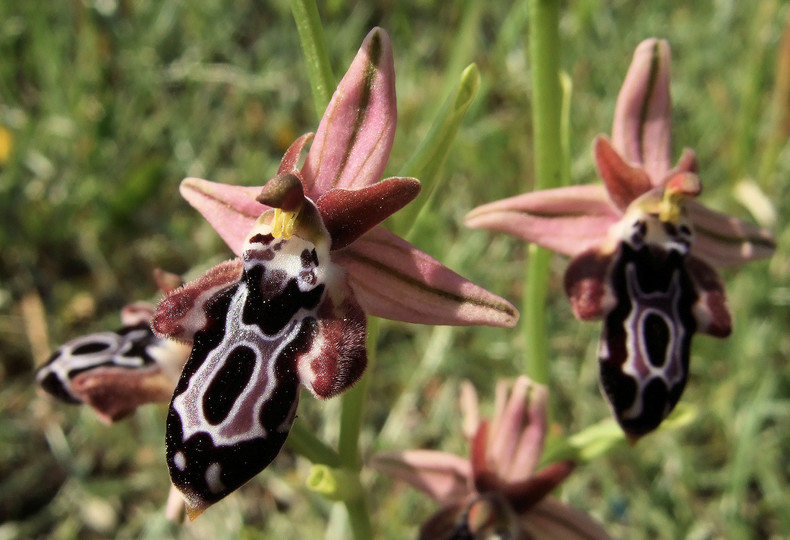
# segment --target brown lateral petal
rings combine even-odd
[[[503,492],[517,514],[523,514],[533,507],[543,499],[570,475],[576,465],[571,461],[562,461],[548,465],[526,480],[512,484],[507,485]]]
[[[337,250],[347,246],[372,228],[416,198],[421,188],[419,181],[412,178],[396,178],[387,179],[372,185],[357,190],[331,189],[318,199],[317,204],[324,223],[332,238],[332,249]]]
[[[151,323],[152,330],[158,335],[187,342],[192,341],[195,332],[204,328],[208,321],[205,314],[205,304],[218,292],[237,283],[242,276],[243,266],[241,259],[237,258],[221,263],[196,280],[190,282],[168,294],[159,303]]]
[[[688,256],[685,263],[685,267],[695,286],[700,297],[692,309],[698,325],[699,332],[722,338],[729,336],[732,329],[731,316],[728,307],[723,283],[715,270],[702,260],[693,256]]]
[[[631,202],[654,187],[651,183],[650,178],[645,170],[631,165],[625,161],[605,136],[599,135],[594,142],[594,154],[597,168],[612,201],[621,211],[625,210]]]
[[[113,367],[93,369],[75,377],[71,383],[71,390],[81,401],[94,409],[101,420],[106,423],[117,421],[134,412],[137,407],[147,403],[166,402],[171,399],[175,384],[174,380],[169,377],[157,366],[153,366],[149,369],[130,369]]]
[[[564,280],[565,291],[571,303],[575,316],[581,320],[601,319],[610,308],[613,299],[606,282],[606,277],[612,262],[612,255],[603,253],[598,249],[591,249],[579,255],[572,260],[565,273]]]
[[[699,173],[695,152],[691,149],[685,147],[677,163],[667,174],[668,177],[681,172]]]
[[[431,516],[421,525],[419,533],[418,540],[435,540],[452,538],[452,534],[456,531],[458,519],[461,517],[463,511],[466,507],[466,503],[463,502],[443,507]]]
[[[476,492],[482,493],[490,491],[499,491],[502,487],[502,483],[507,479],[500,479],[495,470],[492,469],[491,465],[497,465],[489,463],[489,458],[487,450],[488,444],[488,440],[489,424],[487,420],[482,420],[479,425],[476,433],[471,441],[470,456],[470,461],[472,468],[472,478]]]

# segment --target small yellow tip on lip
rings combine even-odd
[[[186,509],[186,513],[190,521],[193,521],[200,515],[204,512],[205,508],[200,508],[189,506],[187,503]]]

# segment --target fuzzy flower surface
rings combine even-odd
[[[770,256],[776,247],[771,232],[707,208],[694,200],[702,191],[694,153],[686,148],[675,166],[670,162],[670,50],[667,41],[648,38],[638,46],[616,104],[612,137],[598,136],[594,143],[594,157],[603,185],[575,186],[534,192],[480,206],[466,216],[467,226],[502,231],[574,258],[565,274],[565,288],[577,318],[605,320],[599,352],[601,385],[621,426],[633,440],[655,429],[678,402],[687,381],[691,337],[697,332],[723,338],[731,332],[731,319],[722,282],[714,269]]]
[[[464,430],[471,443],[469,459],[439,451],[415,450],[377,454],[372,459],[371,466],[426,493],[443,506],[421,526],[419,538],[440,540],[463,539],[508,538],[519,540],[544,539],[606,539],[610,538],[600,525],[584,512],[566,505],[548,496],[571,472],[574,466],[569,460],[538,468],[547,430],[546,411],[547,389],[522,376],[515,381],[508,395],[509,385],[503,381],[497,385],[494,419],[479,421],[477,397],[473,387],[467,383],[462,389],[462,407],[464,411]]]
[[[371,30],[335,93],[314,135],[308,134],[295,141],[284,156],[276,175],[262,187],[239,187],[190,178],[182,182],[181,194],[206,218],[239,257],[216,266],[201,277],[164,297],[151,324],[158,334],[194,344],[173,396],[167,421],[167,461],[173,483],[184,496],[192,518],[251,479],[274,459],[289,433],[296,411],[300,385],[317,397],[329,399],[356,383],[366,367],[366,313],[400,321],[434,324],[514,326],[519,313],[510,303],[476,286],[378,224],[418,196],[421,184],[414,178],[381,178],[392,146],[396,121],[394,65],[390,39],[382,29]],[[313,140],[303,166],[298,166],[303,148]]]

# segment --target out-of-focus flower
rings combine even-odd
[[[330,398],[351,386],[363,373],[366,363],[366,313],[403,321],[433,324],[483,324],[514,327],[518,311],[508,302],[472,284],[378,224],[418,196],[420,182],[411,178],[389,178],[379,182],[393,144],[396,116],[393,57],[390,41],[383,29],[371,30],[328,106],[301,171],[297,166],[302,149],[312,138],[312,133],[299,138],[286,152],[276,176],[261,188],[230,186],[192,178],[184,180],[180,191],[207,219],[240,258],[222,263],[200,278],[169,294],[160,304],[152,325],[156,333],[195,343],[171,402],[167,425],[167,460],[173,484],[183,493],[191,518],[233,491],[266,467],[281,449],[295,417],[300,383],[318,398]]]
[[[546,388],[522,376],[517,379],[508,397],[508,384],[502,381],[497,385],[495,414],[492,421],[478,421],[477,395],[469,383],[463,387],[462,399],[465,421],[465,432],[471,443],[470,459],[438,451],[414,450],[377,454],[372,458],[371,466],[424,492],[443,506],[421,526],[420,538],[428,540],[507,538],[517,540],[540,539],[605,539],[610,538],[600,525],[584,512],[566,505],[548,496],[572,471],[574,464],[569,461],[557,462],[538,469],[546,432]]]
[[[601,134],[594,142],[595,161],[604,185],[581,185],[533,192],[483,205],[466,215],[466,224],[471,227],[501,231],[572,257],[599,244],[606,236],[610,227],[621,220],[630,203],[649,190],[664,187],[675,175],[697,172],[696,158],[692,150],[686,148],[674,168],[670,160],[671,103],[669,89],[670,51],[668,42],[649,38],[639,45],[617,101],[611,140]],[[730,266],[756,259],[770,257],[775,249],[775,239],[770,232],[730,216],[713,211],[694,201],[687,201],[686,208],[696,236],[690,253],[716,267]]]
[[[94,333],[74,339],[59,347],[36,373],[36,381],[43,390],[64,402],[76,404],[84,403],[93,408],[99,419],[106,423],[117,421],[131,414],[139,405],[155,402],[166,402],[171,398],[173,389],[191,349],[186,345],[154,335],[149,325],[156,309],[151,303],[137,302],[124,307],[121,312],[122,327],[115,331]],[[156,277],[162,292],[168,292],[182,283],[177,276],[158,271]]]
[[[565,275],[565,288],[578,319],[605,319],[599,354],[602,386],[620,424],[632,440],[656,428],[678,402],[687,380],[691,338],[696,331],[723,338],[730,333],[731,323],[723,286],[712,266],[724,266],[772,255],[776,242],[769,231],[708,209],[691,199],[702,191],[693,151],[686,149],[675,167],[670,164],[670,105],[669,82],[670,54],[668,42],[650,38],[639,45],[617,101],[611,141],[600,135],[593,144],[596,164],[604,185],[578,186],[535,192],[484,205],[469,213],[467,225],[506,232],[574,257]]]

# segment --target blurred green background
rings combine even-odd
[[[58,404],[35,394],[33,371],[60,342],[87,332],[119,327],[118,311],[127,301],[156,298],[152,269],[192,274],[231,255],[217,235],[178,195],[178,182],[187,175],[236,184],[261,185],[274,174],[283,152],[296,136],[316,129],[316,116],[294,24],[287,1],[73,0],[69,2],[0,2],[0,487],[0,538],[342,538],[342,511],[302,487],[310,464],[285,450],[265,473],[183,529],[166,522],[162,512],[169,484],[164,458],[164,407],[150,406],[109,429],[88,410]],[[787,5],[778,0],[749,3],[725,0],[676,3],[579,0],[563,5],[561,64],[574,83],[569,122],[573,182],[596,182],[590,147],[595,134],[609,132],[616,96],[636,45],[647,36],[667,37],[672,47],[673,139],[675,158],[686,145],[697,151],[708,206],[775,228],[780,246],[773,260],[723,272],[735,321],[734,335],[726,341],[695,339],[690,379],[682,402],[698,411],[692,425],[655,433],[632,448],[624,446],[576,470],[558,495],[599,518],[617,538],[787,538],[790,534],[790,373],[789,369],[790,233],[783,220],[790,207],[790,45],[781,46],[788,20]],[[520,305],[526,250],[516,239],[463,228],[462,216],[476,205],[529,190],[532,184],[530,85],[526,46],[527,2],[387,0],[355,3],[333,0],[320,5],[336,78],[342,75],[368,30],[378,24],[390,33],[395,53],[400,122],[388,173],[394,174],[414,151],[464,66],[476,61],[482,76],[481,88],[463,124],[444,171],[446,180],[414,244],[469,278]],[[466,453],[456,401],[459,380],[471,378],[488,404],[497,378],[516,376],[523,365],[523,342],[517,330],[431,327],[384,322],[367,418],[363,450],[434,448]],[[555,432],[571,434],[610,415],[597,387],[596,347],[600,324],[575,322],[560,287],[566,260],[556,257],[550,295],[551,406]],[[436,509],[431,500],[370,473],[371,502],[382,539],[413,537],[418,523]],[[320,403],[305,395],[299,411],[330,442],[337,434],[338,400]]]

